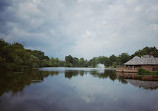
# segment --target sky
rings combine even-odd
[[[108,57],[113,54],[118,55],[125,52],[126,53],[131,54],[138,50],[143,48],[147,46],[152,47],[154,46],[158,48],[158,0],[0,0],[0,37],[7,42],[12,43],[17,42],[23,44],[26,48],[34,50],[40,50],[44,52],[46,56],[53,57],[57,57],[63,60],[65,56],[70,55],[80,58],[81,57],[88,59],[99,56],[106,56]]]

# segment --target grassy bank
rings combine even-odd
[[[142,68],[138,69],[138,74],[143,75],[158,75],[158,71],[148,71],[144,69],[140,69]]]

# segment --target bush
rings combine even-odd
[[[153,71],[149,73],[153,74],[151,75],[158,75],[158,71]]]
[[[140,68],[139,70],[138,68],[138,73],[141,74],[149,74],[150,72],[144,69]]]
[[[138,68],[138,73],[142,75],[144,74],[157,75],[158,75],[158,71],[148,71],[144,69],[140,68],[139,70]]]

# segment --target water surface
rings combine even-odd
[[[158,111],[158,81],[144,80],[135,77],[130,78],[124,77],[119,74],[116,74],[115,70],[111,69],[84,68],[42,68],[34,70],[19,72],[0,72],[0,111],[61,111]]]

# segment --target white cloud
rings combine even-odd
[[[132,4],[138,1],[139,0],[125,0],[128,4]]]
[[[53,57],[65,58],[63,57],[70,54],[79,57],[84,57],[89,59],[96,56],[102,55],[109,56],[112,54],[119,54],[125,52],[132,53],[140,48],[146,47],[147,43],[150,47],[154,45],[158,48],[158,41],[157,35],[158,36],[157,30],[158,16],[157,10],[158,4],[156,0],[151,0],[150,2],[146,0],[142,2],[141,0],[128,0],[124,1],[120,0],[87,0],[89,1],[81,0],[71,0],[67,1],[63,0],[34,0],[18,1],[10,2],[10,4],[0,15],[1,19],[0,23],[2,27],[0,30],[0,36],[6,40],[10,42],[17,41],[26,41],[26,47],[38,48],[47,53],[50,57],[55,56]]]
[[[150,25],[152,29],[153,30],[157,32],[158,32],[158,24],[152,24]]]
[[[140,6],[136,6],[135,9],[136,12],[138,12],[142,11],[142,8]]]

